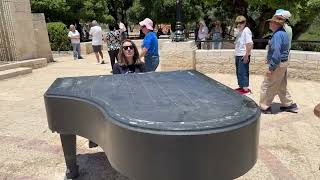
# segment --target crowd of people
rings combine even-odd
[[[110,31],[103,35],[101,28],[96,21],[92,21],[92,26],[89,33],[92,37],[92,46],[98,63],[104,64],[103,55],[101,48],[103,44],[103,40],[107,45],[111,68],[113,74],[122,74],[155,71],[159,64],[158,40],[157,35],[154,31],[154,25],[152,19],[146,18],[139,23],[140,27],[140,31],[144,34],[143,42],[140,51],[132,40],[127,39],[126,29],[123,23],[111,24],[109,26]],[[289,25],[288,21],[291,16],[291,12],[279,8],[269,20],[269,28],[273,33],[268,46],[266,61],[267,67],[264,80],[261,86],[259,104],[262,113],[270,114],[272,111],[271,105],[275,96],[278,95],[282,105],[280,109],[284,111],[297,113],[298,109],[297,104],[293,102],[292,98],[287,88],[287,73],[288,61],[292,38],[292,29]],[[249,74],[251,52],[253,48],[252,32],[248,26],[246,17],[241,15],[236,17],[235,22],[236,26],[235,49],[235,68],[237,81],[239,87],[234,90],[244,95],[252,93],[249,87]],[[214,20],[210,29],[206,25],[205,21],[199,21],[196,39],[202,41],[211,38],[212,42],[211,47],[214,49],[222,49],[222,30],[220,21]],[[80,44],[80,38],[79,33],[72,24],[70,27],[69,37],[73,48],[74,59],[81,59]],[[208,43],[202,42],[198,46],[208,46]]]
[[[92,48],[96,58],[96,64],[105,64],[104,57],[102,50],[102,47],[105,42],[108,50],[111,68],[112,69],[111,73],[118,74],[118,73],[125,74],[123,73],[145,72],[154,71],[158,68],[159,62],[158,41],[157,34],[153,31],[154,25],[152,19],[146,18],[139,23],[141,32],[144,34],[144,37],[140,52],[134,43],[127,38],[128,36],[126,28],[124,24],[120,21],[117,23],[113,23],[109,24],[109,32],[103,34],[102,28],[98,24],[96,20],[92,21],[90,30],[89,34],[92,39]],[[68,36],[71,42],[73,48],[74,60],[83,59],[81,55],[80,44],[80,33],[76,30],[74,25],[70,25],[69,30],[70,30]]]

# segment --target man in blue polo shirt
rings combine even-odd
[[[158,42],[158,40],[156,35],[153,31],[153,23],[151,19],[147,18],[145,19],[139,23],[141,27],[140,27],[142,31],[145,35],[142,46],[142,51],[140,54],[140,58],[144,57],[145,67],[145,68],[147,72],[156,70],[159,64]]]
[[[277,16],[273,16],[272,19],[269,19],[269,27],[273,32],[272,39],[270,40],[268,53],[267,54],[267,60],[268,68],[263,82],[261,86],[260,102],[260,106],[262,113],[268,114],[272,113],[271,105],[273,100],[276,95],[278,95],[282,104],[280,108],[283,111],[297,113],[298,109],[296,103],[293,103],[291,96],[287,89],[287,73],[289,50],[289,38],[286,32],[283,27],[285,20]]]

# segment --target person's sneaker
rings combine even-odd
[[[280,107],[280,110],[283,111],[287,112],[298,113],[298,107],[296,103],[291,104],[290,106],[286,107]]]
[[[249,89],[243,89],[239,91],[240,93],[244,95],[252,93],[251,92],[251,90]]]
[[[260,108],[261,112],[261,113],[266,114],[272,114],[272,109],[273,108],[269,107],[266,109],[265,110]]]
[[[104,60],[102,60],[101,64],[105,64]]]
[[[81,56],[79,57],[77,58],[79,59],[85,59]]]
[[[234,89],[234,90],[239,92],[243,90],[243,88],[239,88],[241,87]]]

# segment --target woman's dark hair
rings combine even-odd
[[[119,30],[120,29],[118,24],[110,23],[112,24],[108,24],[110,25],[108,26],[110,31]]]
[[[128,63],[124,54],[123,45],[126,42],[130,42],[132,44],[134,52],[133,60],[133,64],[143,64],[143,63],[140,59],[138,50],[135,44],[135,43],[128,39],[125,40],[121,42],[121,46],[119,51],[118,58],[119,62],[117,63],[121,66],[127,66],[128,64]]]

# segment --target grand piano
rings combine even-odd
[[[57,78],[44,95],[49,129],[60,134],[67,169],[66,178],[76,178],[79,174],[76,158],[76,135],[87,138],[98,144],[104,151],[113,168],[132,180],[193,180],[234,179],[244,174],[252,168],[256,162],[259,136],[259,128],[260,110],[253,100],[236,92],[224,85],[196,71],[186,70],[187,71],[159,72],[136,74],[75,77]]]

